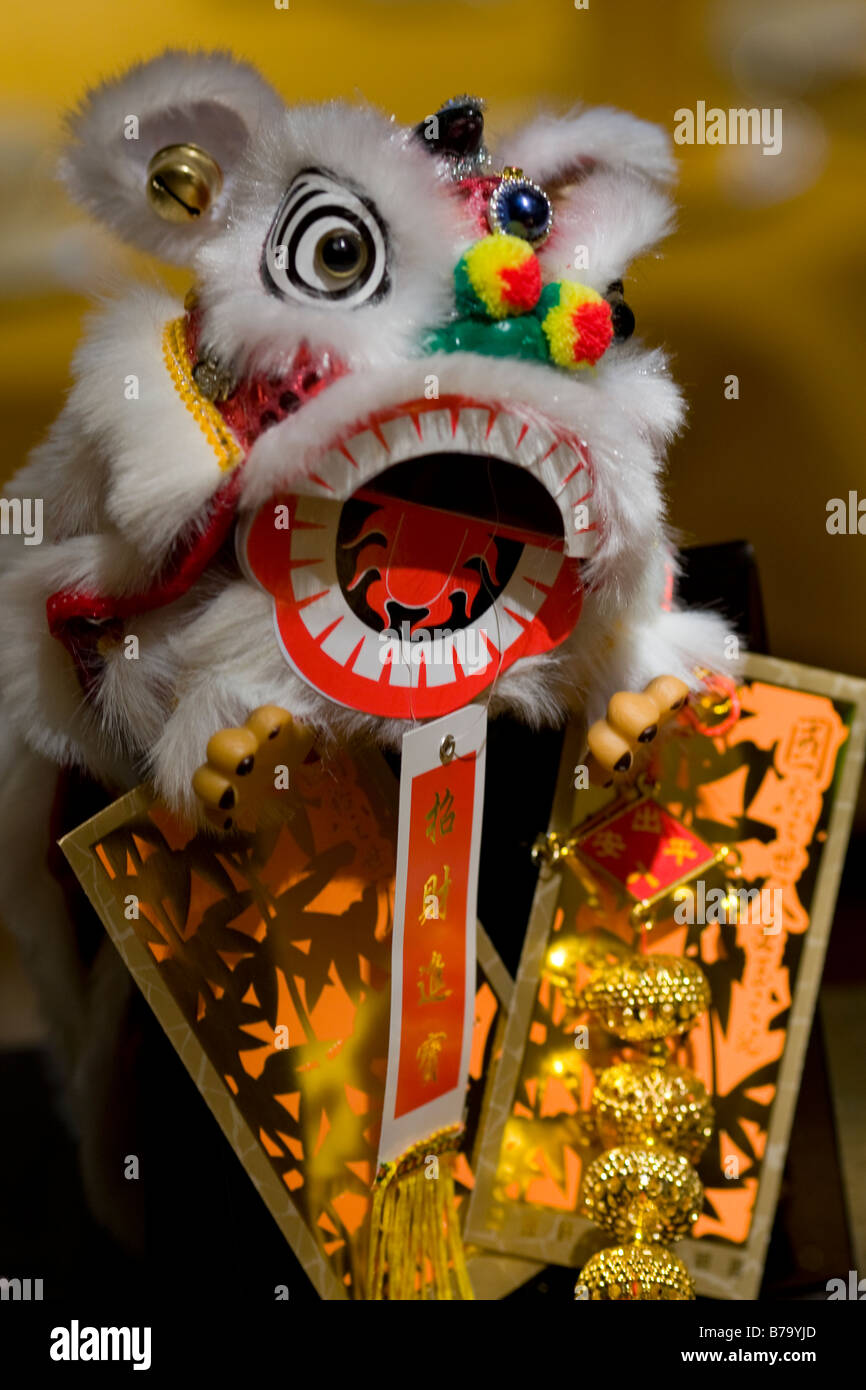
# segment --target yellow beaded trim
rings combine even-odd
[[[192,367],[186,345],[186,321],[183,316],[167,322],[163,334],[163,356],[174,386],[186,408],[193,416],[216,454],[220,468],[224,471],[232,471],[242,459],[242,452],[218,411],[199,391],[192,376]]]

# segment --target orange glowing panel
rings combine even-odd
[[[366,1228],[381,1128],[389,1034],[391,945],[398,785],[381,758],[371,753],[302,767],[293,776],[283,825],[217,840],[179,824],[145,787],[137,789],[64,839],[63,848],[116,944],[318,1291],[326,1299],[364,1296]],[[490,1050],[500,1003],[482,976],[475,1008],[479,1073],[490,1072]],[[126,916],[128,895],[134,895],[138,915]],[[472,1176],[465,1159],[459,1172]]]
[[[711,1009],[688,1034],[668,1044],[671,1060],[696,1072],[711,1093],[716,1129],[698,1168],[707,1195],[695,1236],[676,1247],[697,1279],[698,1291],[714,1297],[756,1297],[785,1155],[792,1108],[776,1101],[797,1089],[866,742],[866,683],[751,656],[739,690],[740,717],[715,737],[681,722],[661,746],[652,769],[653,794],[573,790],[574,767],[581,753],[578,731],[564,747],[559,797],[571,808],[571,854],[541,882],[515,993],[527,1003],[511,1011],[491,1100],[466,1235],[510,1255],[582,1263],[600,1238],[580,1214],[577,1196],[582,1175],[602,1149],[591,1106],[594,1081],[610,1063],[639,1056],[581,1009],[581,991],[593,976],[634,951],[684,955],[701,966],[712,991]],[[653,915],[639,921],[634,900],[654,900]]]

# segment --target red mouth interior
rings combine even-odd
[[[579,560],[565,556],[563,526],[557,505],[531,473],[505,461],[466,454],[435,454],[395,466],[370,481],[345,502],[286,495],[289,525],[276,527],[274,504],[262,505],[242,539],[246,569],[274,598],[277,636],[286,659],[312,687],[343,706],[375,715],[415,720],[438,717],[473,701],[518,660],[551,652],[568,637],[579,620],[583,599]]]
[[[411,632],[439,627],[457,629],[478,618],[500,594],[513,573],[525,543],[561,549],[563,534],[560,512],[547,492],[527,471],[504,461],[462,454],[432,455],[393,466],[355,494],[344,508],[338,545],[338,566],[343,593],[360,618],[374,627],[399,629],[407,622]]]

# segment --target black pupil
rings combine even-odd
[[[345,275],[356,268],[360,259],[361,245],[357,235],[347,232],[335,232],[324,238],[319,246],[321,260],[326,269],[337,275]]]

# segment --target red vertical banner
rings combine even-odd
[[[380,1161],[394,1158],[431,1132],[462,1120],[473,1022],[478,862],[482,814],[486,719],[482,708],[472,706],[406,734],[403,741],[392,967],[391,1027]]]
[[[397,1118],[454,1088],[459,1079],[466,1000],[467,900],[477,754],[473,753],[413,778],[411,800],[403,952],[402,1020],[395,1114]]]

